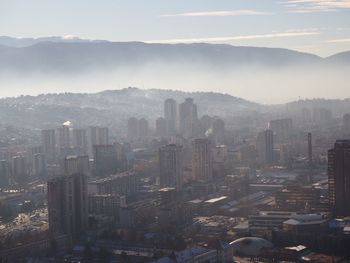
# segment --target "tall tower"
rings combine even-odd
[[[107,145],[109,142],[109,132],[107,127],[99,127],[98,130],[98,141],[99,145]]]
[[[102,176],[111,175],[117,173],[118,169],[118,165],[117,152],[116,147],[113,145],[95,145],[94,148],[94,156],[95,170],[95,174],[98,176]]]
[[[274,161],[274,149],[273,132],[270,130],[266,130],[264,131],[259,133],[258,135],[257,142],[257,146],[256,144],[258,154],[259,162],[263,164],[272,164]]]
[[[337,140],[333,149],[328,150],[328,171],[329,193],[329,200],[335,216],[350,216],[350,140]]]
[[[44,154],[40,153],[35,153],[32,160],[33,174],[33,175],[40,178],[44,178],[45,177],[47,172],[46,169],[46,159]]]
[[[63,173],[67,175],[75,174],[77,173],[81,173],[87,176],[90,174],[89,163],[89,159],[88,155],[84,155],[80,156],[69,156],[64,158],[63,163]]]
[[[26,158],[23,156],[14,156],[12,159],[12,174],[13,178],[17,183],[21,184],[25,183],[28,179],[27,167],[26,162]]]
[[[89,138],[88,143],[89,150],[88,152],[90,156],[93,156],[94,152],[94,146],[97,145],[107,145],[109,140],[109,132],[107,127],[103,127],[91,126],[90,128],[89,126],[88,134]]]
[[[138,128],[139,126],[139,134],[137,134],[141,137],[147,137],[149,134],[149,127],[148,122],[145,118],[141,118],[139,121]]]
[[[192,138],[195,134],[196,127],[198,119],[197,112],[197,107],[194,103],[192,98],[186,98],[184,102],[180,104],[179,109],[179,129],[181,134],[186,138]]]
[[[1,160],[0,163],[0,188],[8,186],[10,183],[11,171],[10,166],[7,160]]]
[[[69,155],[70,147],[70,139],[69,126],[67,125],[63,125],[57,129],[58,135],[58,148],[60,156],[60,157],[64,157],[68,155]]]
[[[312,155],[313,157],[312,146],[312,134],[310,133],[308,133],[308,154],[309,170],[309,176],[308,180],[310,184],[311,183],[313,182],[313,159]]]
[[[192,168],[193,178],[198,181],[209,182],[212,178],[212,172],[213,172],[211,144],[210,140],[209,140],[205,138],[203,139],[195,139],[193,142],[192,166]]]
[[[160,185],[163,187],[174,187],[178,190],[181,190],[183,183],[183,174],[182,147],[174,144],[171,144],[164,146],[159,149],[159,156],[160,178]]]
[[[73,136],[72,140],[73,142],[73,146],[75,149],[75,153],[78,155],[83,155],[87,154],[87,150],[88,146],[87,141],[86,130],[84,129],[73,129]]]
[[[350,113],[346,114],[344,114],[343,119],[343,131],[345,135],[349,135],[350,133]]]
[[[48,181],[48,204],[49,226],[50,235],[54,236],[62,234],[68,234],[72,236],[74,240],[78,240],[84,233],[87,227],[87,186],[85,176],[82,174],[75,174],[71,175],[67,175],[55,178]]]
[[[43,151],[45,155],[46,159],[46,160],[48,163],[52,163],[56,161],[56,151],[55,146],[56,148],[55,130],[51,129],[47,129],[49,130],[42,130],[41,135],[42,139],[41,137],[43,147]]]
[[[166,127],[167,133],[168,135],[172,135],[176,134],[177,118],[177,104],[175,100],[170,98],[164,101],[164,117],[166,121]]]
[[[128,119],[127,130],[127,137],[130,139],[134,139],[138,137],[139,132],[139,123],[137,118],[133,117],[132,117]]]

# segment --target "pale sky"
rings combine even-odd
[[[33,37],[64,36],[71,35],[88,39],[101,39],[113,41],[136,41],[174,43],[182,42],[186,43],[197,42],[222,43],[244,46],[258,46],[287,48],[327,56],[341,51],[350,50],[350,0],[230,0],[0,0],[0,35],[19,37]]]

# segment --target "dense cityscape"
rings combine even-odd
[[[0,0],[0,263],[350,263],[350,0],[73,0]]]
[[[146,112],[143,104],[134,105],[138,113],[131,117],[129,112],[106,125],[92,125],[90,120],[75,122],[73,116],[60,124],[47,123],[20,130],[21,124],[1,127],[0,168],[0,262],[31,262],[35,263],[58,262],[151,262],[158,263],[187,262],[350,262],[350,103],[346,101],[332,104],[324,101],[312,103],[302,101],[267,109],[254,105],[255,109],[242,108],[235,117],[217,104],[211,108],[203,100],[199,104],[188,92],[183,99],[169,97],[162,101],[157,112]],[[120,92],[142,92],[133,87]],[[208,98],[220,95],[209,92]],[[73,98],[74,94],[63,95]]]

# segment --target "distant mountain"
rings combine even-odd
[[[107,42],[103,40],[89,40],[83,39],[73,36],[63,36],[65,37],[57,36],[48,37],[36,38],[16,38],[5,36],[0,36],[0,45],[11,47],[16,47],[18,48],[31,46],[42,42],[73,43],[95,42]]]
[[[233,116],[248,111],[260,110],[262,106],[256,103],[250,102],[230,95],[211,92],[196,92],[192,93],[179,91],[149,89],[151,90],[145,90],[134,88],[128,88],[120,90],[110,90],[92,94],[78,93],[44,94],[37,96],[22,96],[11,98],[6,98],[0,99],[0,124],[13,125],[28,128],[40,128],[58,125],[68,120],[74,124],[80,126],[95,125],[99,124],[104,125],[118,129],[126,125],[126,119],[133,116],[140,117],[145,117],[150,120],[163,115],[163,104],[165,99],[170,98],[176,99],[178,103],[182,103],[186,97],[192,97],[198,105],[198,110],[200,115],[207,114],[213,116]]]
[[[150,44],[139,42],[114,42],[92,41],[77,39],[64,39],[55,38],[13,40],[9,39],[0,41],[0,71],[27,72],[32,72],[36,71],[58,73],[73,73],[99,69],[106,70],[117,68],[142,68],[154,63],[169,65],[179,63],[202,67],[225,70],[247,66],[282,67],[294,65],[304,65],[325,64],[329,59],[323,59],[315,55],[284,49],[275,48],[243,47],[220,44]],[[332,61],[339,60],[350,63],[347,53],[334,55]]]
[[[331,63],[340,64],[345,64],[349,65],[350,63],[350,51],[345,51],[331,56],[326,58],[327,61]]]

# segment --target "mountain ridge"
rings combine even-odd
[[[72,36],[54,36],[34,38],[26,37],[28,38],[19,38],[7,36],[0,36],[0,45],[4,46],[21,48],[19,47],[26,47],[34,45],[45,42],[58,43],[139,43],[153,45],[153,44],[160,45],[189,45],[204,44],[220,46],[227,46],[241,48],[247,47],[246,48],[278,49],[287,50],[299,53],[313,55],[322,58],[327,58],[335,56],[346,52],[350,52],[350,50],[348,51],[337,52],[337,53],[324,57],[311,53],[285,48],[276,48],[253,46],[243,46],[227,44],[215,44],[202,42],[186,43],[163,44],[157,43],[150,43],[146,41],[115,41],[95,39],[83,39],[78,37]]]

